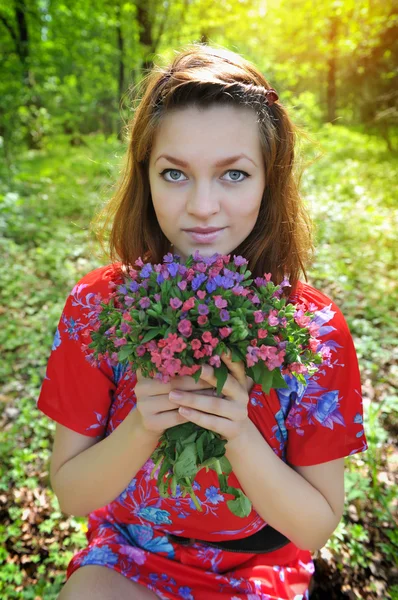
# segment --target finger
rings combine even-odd
[[[229,419],[229,420],[238,421],[247,417],[247,407],[243,407],[243,405],[236,402],[231,402],[231,400],[214,396],[207,395],[188,392],[179,392],[179,398],[175,397],[175,392],[171,392],[169,396],[171,403],[190,408],[206,413]]]
[[[237,423],[226,418],[221,417],[202,412],[191,408],[180,407],[179,410],[180,414],[185,417],[189,421],[194,423],[199,426],[219,434],[226,439],[231,439],[235,436],[238,429]]]
[[[225,396],[230,399],[236,399],[239,394],[242,391],[240,382],[231,374],[228,374],[225,382],[221,392]],[[200,378],[217,388],[217,380],[214,368],[207,364],[203,365]]]
[[[162,432],[170,428],[180,424],[186,423],[188,419],[180,413],[178,409],[173,409],[175,410],[149,415],[144,417],[144,421],[147,428],[151,430],[156,431]]]
[[[241,384],[240,385],[246,389],[247,385],[246,376],[245,365],[243,361],[239,361],[235,362],[232,361],[232,354],[222,353],[221,358],[237,381]]]

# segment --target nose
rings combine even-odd
[[[220,209],[220,205],[219,198],[211,190],[209,186],[197,186],[189,195],[186,206],[186,211],[190,214],[200,218],[205,219],[214,214],[218,213]]]

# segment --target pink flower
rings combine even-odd
[[[180,333],[186,337],[190,337],[192,333],[192,326],[191,322],[187,319],[184,319],[179,322],[178,326],[178,330]]]
[[[208,317],[205,315],[200,315],[197,320],[199,325],[205,325],[208,321]]]
[[[136,351],[138,356],[142,357],[146,352],[146,350],[145,346],[141,345],[140,345],[136,347]]]
[[[127,323],[123,322],[120,326],[120,329],[124,335],[131,333],[132,329]]]
[[[295,321],[299,326],[304,328],[305,327],[311,322],[311,318],[310,317],[305,315],[303,311],[304,310],[299,309],[301,310],[296,311],[293,316]]]
[[[296,371],[294,372],[306,374],[308,371],[307,367],[301,363],[297,362],[295,362],[288,365],[288,367],[291,372]]]
[[[270,326],[277,326],[279,323],[279,318],[277,317],[278,313],[279,312],[275,309],[271,310],[270,311],[268,317],[268,322]]]
[[[126,311],[122,314],[122,318],[126,321],[132,321],[132,318],[129,312],[127,311]]]
[[[182,310],[184,311],[188,311],[194,307],[195,305],[195,299],[193,296],[191,297],[183,303]]]
[[[253,314],[255,322],[256,323],[260,323],[264,321],[264,317],[263,312],[262,310],[257,310],[259,311],[254,311]]]
[[[127,340],[124,338],[119,338],[114,341],[114,345],[117,347],[123,346],[123,345],[127,344]]]
[[[135,262],[134,264],[139,267],[143,267],[144,265],[144,264],[140,256]]]
[[[170,346],[168,346],[162,349],[161,355],[162,359],[169,359],[173,358],[174,354],[174,353]]]
[[[265,329],[259,329],[257,334],[259,339],[263,339],[267,337],[268,333],[269,332]]]
[[[138,271],[134,269],[130,268],[129,271],[129,276],[132,280],[136,280],[138,276]]]
[[[224,338],[225,338],[232,333],[232,328],[230,327],[223,327],[219,329],[219,333],[223,339]]]
[[[214,355],[210,358],[209,363],[210,365],[214,367],[220,367],[221,363],[221,359],[219,355]]]
[[[187,281],[185,280],[178,282],[177,284],[180,289],[180,290],[184,291],[186,289],[187,285]]]
[[[312,352],[316,352],[317,348],[319,344],[318,340],[316,338],[310,337],[309,342],[309,346]]]
[[[183,303],[182,302],[179,298],[171,298],[170,301],[170,306],[175,310],[181,307]]]
[[[207,293],[205,290],[198,290],[197,293],[198,298],[202,300],[206,297]]]
[[[317,323],[313,322],[311,322],[308,328],[308,330],[311,336],[316,337],[318,336],[320,327]]]
[[[203,358],[205,356],[205,352],[199,350],[195,350],[194,354],[194,358],[199,359]]]
[[[210,331],[206,331],[201,335],[202,339],[205,343],[209,343],[212,339],[212,335]]]
[[[195,267],[198,272],[205,273],[207,268],[207,265],[203,262],[198,262]]]
[[[203,348],[204,352],[207,356],[212,356],[213,352],[213,348],[212,345],[208,344],[205,344]]]
[[[197,339],[193,339],[190,343],[191,346],[193,350],[198,350],[202,345],[201,341]]]
[[[164,371],[169,375],[172,377],[177,376],[181,368],[181,361],[182,360],[173,358],[164,362]]]
[[[226,300],[219,295],[216,295],[213,297],[215,301],[215,306],[220,309],[225,308],[226,308],[228,304]]]

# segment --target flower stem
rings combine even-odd
[[[163,460],[163,456],[160,456],[160,457],[157,462],[156,462],[154,467],[151,473],[150,477],[151,479],[153,478],[156,471],[158,467],[162,461]]]
[[[202,512],[202,508],[200,505],[194,492],[190,481],[189,478],[185,478],[187,488],[190,496],[195,506],[198,510]]]

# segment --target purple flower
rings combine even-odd
[[[238,267],[249,263],[248,262],[246,259],[239,255],[240,256],[234,256],[234,265]]]
[[[159,285],[163,283],[164,279],[163,275],[161,274],[163,273],[159,273],[156,280]]]
[[[177,263],[173,262],[174,263],[169,264],[167,268],[169,272],[172,277],[175,277],[178,272],[179,269],[179,265]]]
[[[225,289],[228,289],[234,286],[234,281],[228,277],[217,275],[214,279],[216,285]]]
[[[150,306],[150,301],[148,297],[144,297],[139,300],[139,304],[143,309],[145,308],[149,308]]]
[[[198,275],[192,280],[192,289],[195,291],[206,281],[207,277],[205,274],[202,273]]]
[[[140,274],[142,279],[148,278],[153,269],[152,270],[152,265],[149,263],[148,263],[141,269],[141,273]]]
[[[118,291],[119,293],[124,295],[127,294],[127,289],[125,285],[122,285],[118,287]]]
[[[209,280],[206,285],[206,291],[211,294],[212,292],[216,290],[217,286],[216,282],[214,281],[214,277],[213,279]]]
[[[228,311],[226,309],[222,309],[220,312],[220,317],[222,321],[225,321],[229,320],[230,316]]]
[[[170,252],[163,256],[163,261],[166,263],[170,263],[174,262],[174,257],[172,253]]]
[[[281,288],[286,287],[291,287],[291,283],[290,285],[289,280],[287,276],[285,274],[284,279],[281,284],[280,283]]]
[[[254,282],[257,287],[266,286],[267,283],[265,279],[261,277],[258,277],[254,279]]]
[[[129,290],[135,293],[139,288],[139,286],[137,282],[135,281],[131,281],[129,284]]]
[[[179,298],[171,298],[170,301],[170,306],[175,310],[181,307],[183,303],[182,302]]]
[[[198,307],[198,311],[200,315],[206,315],[209,313],[209,309],[207,305],[205,304],[199,304]]]

